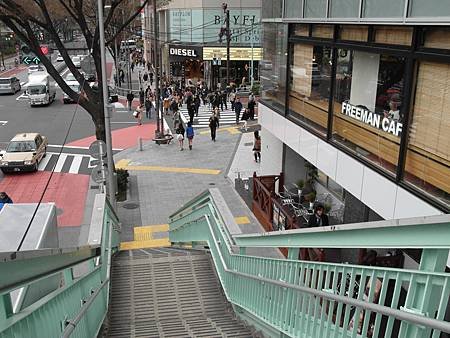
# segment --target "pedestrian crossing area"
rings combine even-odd
[[[199,112],[198,116],[194,116],[194,125],[193,123],[194,128],[204,128],[209,126],[209,119],[212,113],[212,108],[208,107],[208,105],[200,105]],[[219,122],[220,126],[235,125],[236,121],[236,117],[234,111],[231,110],[230,104],[228,104],[228,109],[223,109],[225,110],[220,112],[220,120]],[[186,105],[183,105],[180,109],[183,121],[186,125],[190,118],[188,112]]]
[[[54,172],[61,173],[82,174],[86,175],[90,175],[91,171],[94,166],[90,164],[92,157],[88,155],[77,154],[61,153],[60,155],[57,153],[47,152],[47,156],[40,161],[38,169],[40,171],[52,171],[54,167]]]

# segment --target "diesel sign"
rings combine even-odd
[[[169,50],[169,54],[172,55],[190,57],[199,57],[194,49],[176,48],[170,48]]]

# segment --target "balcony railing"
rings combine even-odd
[[[170,217],[170,241],[175,244],[206,245],[210,251],[225,293],[239,315],[270,334],[281,333],[294,337],[429,337],[438,338],[442,332],[450,333],[450,324],[443,319],[448,308],[450,289],[450,274],[444,272],[450,247],[450,215],[337,226],[245,235],[241,235],[231,213],[217,189],[210,189],[188,203]],[[346,264],[300,261],[296,260],[300,248],[316,248],[381,248],[422,249],[421,263],[417,270],[391,268]],[[262,256],[266,248],[289,247],[288,259],[277,259],[245,254],[246,250],[259,250]]]

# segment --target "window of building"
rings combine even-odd
[[[340,40],[357,41],[364,42],[368,41],[368,26],[345,25],[343,25],[340,29]]]
[[[284,3],[284,16],[287,18],[301,18],[303,17],[301,1],[300,3],[298,0],[285,0]]]
[[[282,0],[262,0],[261,3],[261,15],[263,19],[270,18],[281,18],[282,14]]]
[[[306,18],[325,18],[327,14],[327,0],[304,0],[304,4],[305,8],[304,12]]]
[[[450,64],[446,64],[424,61],[419,64],[417,73],[415,97],[412,106],[412,117],[410,121],[409,138],[405,167],[405,180],[426,192],[438,198],[449,207],[450,203],[450,77]]]
[[[334,34],[334,26],[330,25],[313,25],[312,34],[313,37],[319,38],[323,38],[332,39]]]
[[[405,6],[405,0],[394,0],[396,1],[388,0],[365,0],[363,3],[363,17],[372,18],[392,18],[403,17]]]
[[[330,17],[337,18],[355,18],[359,17],[359,0],[335,0],[330,3]]]
[[[405,66],[405,58],[343,49],[338,49],[334,101],[333,138],[355,152],[359,156],[363,157],[390,172],[395,173],[398,161],[399,149],[402,127],[403,81]]]
[[[312,127],[321,133],[325,135],[327,130],[328,112],[331,79],[332,57],[332,48],[324,46],[316,46],[305,44],[296,44],[291,47],[292,51],[289,96],[289,113]]]
[[[311,27],[307,24],[293,24],[293,33],[295,36],[299,36],[308,37],[309,35],[309,27]]]
[[[386,44],[401,45],[410,46],[412,42],[413,29],[410,27],[399,27],[383,26],[375,27],[375,42],[378,43]]]
[[[424,36],[423,47],[428,48],[446,49],[450,49],[450,28],[441,28],[437,29],[433,28],[426,28],[424,31]]]
[[[409,16],[412,17],[446,17],[450,16],[450,1],[434,0],[429,0],[425,1],[421,0],[410,0],[409,9]]]
[[[263,59],[260,63],[260,77],[262,94],[262,98],[264,102],[279,110],[284,110],[285,106],[286,80],[287,44],[287,25],[276,23],[263,23],[263,30],[264,37],[263,42]]]

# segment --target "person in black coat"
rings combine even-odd
[[[11,198],[5,193],[7,192],[0,192],[0,203],[5,204],[10,203],[8,204],[12,204],[13,202]]]
[[[328,216],[324,214],[324,207],[321,205],[317,205],[314,210],[314,214],[313,214],[309,217],[308,226],[309,227],[329,226]]]

